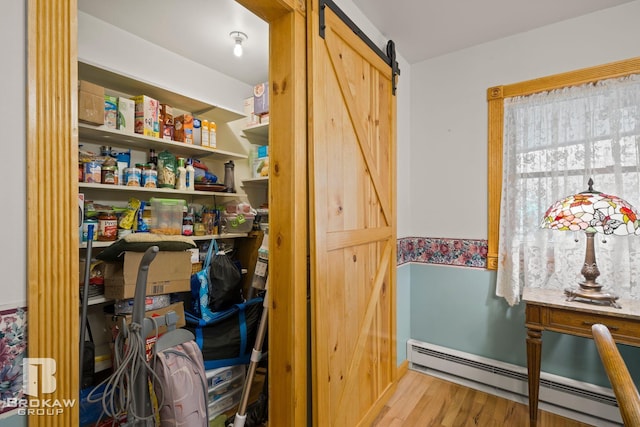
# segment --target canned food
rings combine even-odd
[[[157,186],[157,171],[152,169],[143,169],[142,172],[142,185],[143,187],[152,188],[156,188]]]
[[[130,186],[134,186],[139,187],[141,182],[141,169],[135,167],[125,168],[124,174],[125,180],[125,185]]]

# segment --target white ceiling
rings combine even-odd
[[[79,10],[180,54],[185,57],[236,78],[250,85],[268,80],[268,25],[232,0],[78,0]],[[352,0],[386,38],[394,40],[397,50],[410,64],[461,49],[629,2],[633,0],[451,0]],[[244,54],[240,59],[232,55],[234,40],[228,35],[232,31],[244,31],[249,39],[243,43]]]

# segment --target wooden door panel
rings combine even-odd
[[[317,6],[311,17],[309,84],[310,225],[312,274],[311,278],[313,411],[314,426],[363,425],[371,421],[371,416],[395,381],[395,280],[396,234],[394,121],[395,100],[392,94],[391,68],[328,8],[325,9],[325,37],[319,36]]]

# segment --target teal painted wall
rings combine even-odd
[[[408,273],[411,286],[409,298],[410,312],[410,336],[414,339],[526,367],[526,330],[524,326],[524,303],[511,307],[501,298],[495,296],[496,273],[482,269],[466,268],[411,263],[409,273],[402,272],[403,276]],[[543,332],[542,371],[585,382],[611,387],[603,369],[593,341],[589,339],[548,332]],[[620,350],[636,383],[640,385],[640,348],[621,345]]]
[[[3,427],[26,427],[28,423],[27,424],[28,417],[20,415],[10,415],[5,418],[0,419],[0,425]]]
[[[411,338],[411,319],[410,315],[411,287],[411,264],[405,264],[397,268],[397,276],[396,281],[397,285],[396,294],[396,308],[397,318],[396,322],[397,356],[397,365],[399,365],[407,359],[406,344],[407,340]]]

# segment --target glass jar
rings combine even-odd
[[[117,217],[113,211],[108,211],[100,214],[98,218],[98,228],[97,241],[115,241],[117,238]]]

